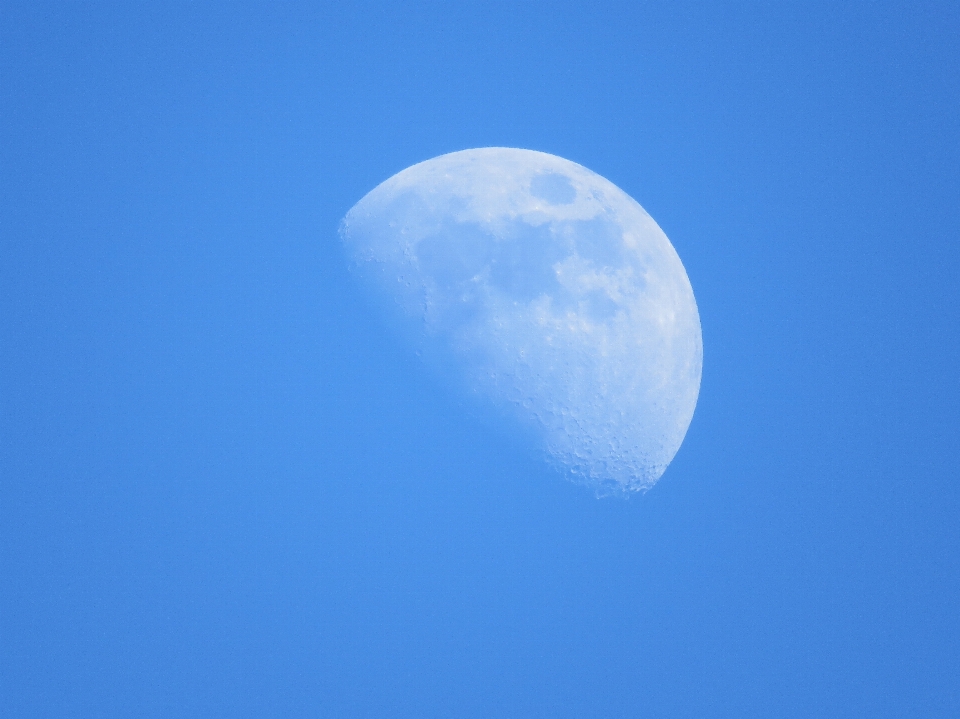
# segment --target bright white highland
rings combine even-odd
[[[702,355],[700,321],[692,289],[681,261],[665,234],[637,202],[604,178],[575,163],[544,153],[510,148],[484,148],[452,153],[412,166],[380,184],[351,209],[343,221],[340,234],[358,272],[391,298],[401,320],[428,352],[442,351],[470,390],[507,409],[538,433],[547,457],[563,471],[604,493],[646,490],[658,480],[678,450],[692,418],[700,386]]]

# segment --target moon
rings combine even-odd
[[[565,475],[606,495],[647,490],[657,482],[679,449],[691,421],[698,397],[702,370],[702,331],[693,290],[679,256],[663,231],[637,202],[605,178],[571,161],[538,151],[494,147],[453,152],[413,165],[376,186],[345,215],[339,231],[351,265],[392,317],[395,324],[433,364],[456,377],[460,386],[512,416],[535,437],[545,458]]]

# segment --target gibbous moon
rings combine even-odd
[[[390,310],[397,325],[466,389],[511,414],[532,431],[549,461],[570,477],[605,494],[647,490],[660,478],[679,448],[693,416],[701,381],[702,341],[697,305],[685,269],[666,235],[638,203],[606,179],[577,164],[550,154],[521,149],[485,148],[450,153],[409,167],[373,189],[346,214],[339,231],[354,268]]]

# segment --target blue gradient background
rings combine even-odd
[[[522,4],[2,5],[0,17],[0,711],[2,717],[952,717],[960,713],[960,381],[960,251],[960,14],[953,3],[778,4]],[[335,232],[342,215],[375,184],[411,164],[448,151],[487,145],[526,147],[567,157],[610,179],[638,200],[662,226],[682,257],[698,299],[706,349],[700,402],[686,441],[661,482],[643,498],[603,501],[549,473],[520,442],[457,403],[384,330],[348,275]]]

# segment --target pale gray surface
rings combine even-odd
[[[645,490],[654,484],[677,452],[692,418],[699,391],[702,360],[701,328],[692,289],[679,257],[663,232],[637,202],[607,180],[579,165],[545,153],[510,148],[483,148],[447,154],[407,168],[375,188],[351,209],[342,223],[341,236],[357,270],[380,291],[394,298],[399,322],[422,347],[445,353],[468,390],[479,393],[535,429],[550,460],[600,491]]]

